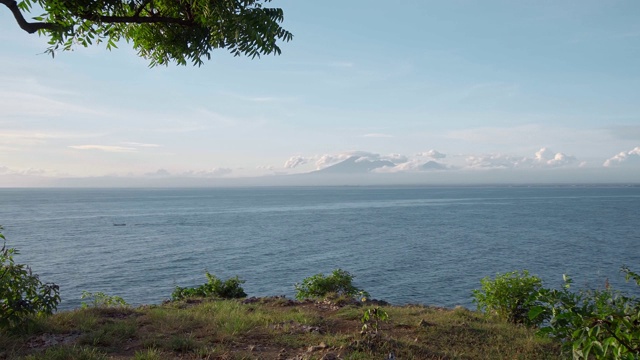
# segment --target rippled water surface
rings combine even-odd
[[[571,274],[579,286],[601,287],[607,277],[613,285],[628,289],[618,271],[623,264],[640,271],[640,187],[479,187],[373,188],[365,187],[192,189],[0,189],[0,223],[10,244],[20,249],[19,261],[30,264],[43,280],[60,284],[63,300],[62,309],[79,306],[82,289],[123,296],[130,304],[157,303],[169,297],[174,286],[192,286],[204,283],[204,269],[222,277],[238,275],[246,280],[245,289],[249,295],[293,295],[293,284],[310,275],[339,267],[356,274],[356,283],[374,296],[397,304],[416,303],[450,306],[458,305],[471,306],[470,293],[484,276],[525,268],[538,275],[550,286],[558,285],[564,272]]]

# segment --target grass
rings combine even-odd
[[[31,326],[9,333],[0,333],[0,359],[136,359],[141,360],[170,359],[385,359],[391,352],[399,359],[560,359],[558,344],[535,336],[533,330],[503,322],[463,308],[447,309],[422,306],[382,306],[389,316],[389,320],[381,323],[378,333],[361,334],[361,317],[367,307],[360,305],[333,306],[323,302],[295,302],[278,298],[266,298],[253,301],[225,300],[193,300],[133,308],[88,308],[58,313],[48,318],[34,320]]]

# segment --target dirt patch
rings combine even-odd
[[[64,345],[72,345],[76,343],[80,335],[76,333],[69,334],[42,334],[32,338],[27,342],[27,347],[34,350],[41,349],[45,349],[53,346]]]

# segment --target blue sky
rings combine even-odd
[[[44,54],[46,39],[20,31],[7,9],[0,6],[0,186],[50,185],[63,178],[105,177],[125,179],[169,177],[214,179],[302,173],[326,167],[354,156],[364,161],[391,161],[395,165],[376,168],[369,176],[387,172],[420,179],[481,179],[482,183],[505,177],[503,171],[522,171],[548,182],[569,177],[573,181],[638,181],[640,174],[640,5],[637,1],[399,1],[326,1],[274,0],[270,5],[284,8],[284,27],[294,34],[293,42],[282,44],[283,55],[257,59],[235,58],[220,50],[202,68],[174,66],[151,68],[124,43],[110,52],[99,46],[56,54],[55,60]],[[422,166],[430,161],[440,165],[436,171]]]

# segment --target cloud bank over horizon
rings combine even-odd
[[[156,181],[173,179],[170,186],[179,186],[181,179],[185,180],[184,185],[189,186],[189,179],[196,180],[222,180],[229,181],[228,185],[233,185],[234,179],[255,179],[255,184],[260,184],[260,179],[305,176],[334,176],[359,176],[363,184],[367,183],[366,179],[384,176],[384,183],[392,184],[396,181],[407,182],[413,175],[417,182],[424,181],[461,182],[474,183],[473,177],[468,174],[486,174],[476,180],[483,183],[502,182],[504,173],[542,174],[539,180],[550,182],[559,174],[571,173],[575,182],[637,182],[640,177],[640,147],[621,152],[608,158],[604,163],[589,165],[575,156],[543,147],[528,156],[519,156],[496,153],[471,155],[467,154],[449,154],[433,149],[408,155],[394,153],[385,154],[363,151],[351,151],[307,156],[295,155],[286,160],[282,166],[264,166],[259,168],[260,173],[256,175],[242,167],[212,167],[208,169],[200,169],[176,171],[163,168],[139,174],[132,173],[122,174],[107,174],[100,176],[73,176],[43,169],[32,168],[18,169],[0,165],[0,186],[55,186],[55,180],[74,179],[85,179],[87,183],[91,183],[91,179],[101,179],[100,186],[109,186],[109,179],[118,179],[118,183],[148,179]],[[120,153],[120,149],[105,148],[89,145],[78,147],[82,150],[93,150]],[[132,144],[131,146],[145,147],[145,144]],[[567,181],[561,177],[557,177],[559,182]],[[146,147],[158,147],[154,143]],[[296,184],[286,180],[284,184]],[[355,185],[359,181],[352,177]],[[266,184],[273,184],[270,179]]]

